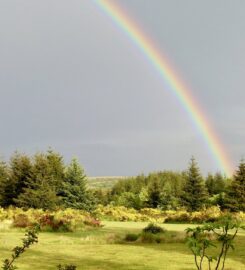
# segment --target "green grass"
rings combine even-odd
[[[56,265],[60,263],[64,264],[73,263],[77,265],[78,269],[85,270],[158,270],[162,269],[173,270],[188,270],[195,269],[192,256],[184,243],[158,244],[141,244],[137,243],[121,244],[119,240],[127,233],[135,233],[139,232],[148,224],[143,222],[104,222],[104,227],[99,229],[93,229],[86,231],[81,230],[74,233],[41,233],[39,236],[39,243],[31,247],[18,261],[16,265],[23,270],[31,269],[40,270],[56,269]],[[9,230],[5,229],[0,229],[0,259],[1,261],[11,255],[11,249],[18,244],[23,236],[24,231],[13,229]],[[238,248],[228,254],[227,269],[240,270],[245,270],[245,234],[243,233],[238,236],[236,243]],[[181,232],[186,228],[194,225],[178,224],[163,224],[162,226],[168,230]]]
[[[92,189],[109,189],[113,187],[117,182],[121,180],[127,179],[130,177],[116,176],[102,176],[100,177],[88,177],[87,181],[88,183],[88,187]]]

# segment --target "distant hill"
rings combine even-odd
[[[100,188],[104,189],[108,189],[112,188],[113,185],[120,180],[127,179],[131,177],[121,176],[100,176],[98,177],[87,177],[88,183],[89,188],[93,189]]]

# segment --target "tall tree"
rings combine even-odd
[[[212,195],[216,194],[215,193],[215,180],[213,174],[209,173],[206,179],[206,180],[205,184],[209,194]]]
[[[206,179],[206,180],[205,184],[210,195],[214,195],[219,194],[225,191],[226,187],[226,185],[227,179],[223,177],[221,173],[216,173],[215,175],[209,174],[208,175]]]
[[[49,149],[46,154],[45,156],[48,166],[48,172],[50,180],[50,184],[55,187],[56,191],[58,191],[62,185],[63,182],[65,177],[65,167],[63,158],[60,154],[56,152],[51,149]]]
[[[11,158],[10,160],[9,171],[9,180],[6,186],[5,193],[6,198],[5,199],[5,206],[12,205],[16,205],[16,201],[15,201],[18,197],[23,191],[26,186],[28,181],[31,176],[32,166],[31,160],[27,155],[16,152],[15,152]]]
[[[186,182],[183,190],[182,201],[189,211],[193,211],[200,210],[203,206],[205,202],[207,199],[207,191],[198,166],[197,163],[193,157],[192,156],[187,174]]]
[[[57,194],[61,186],[64,179],[64,167],[63,158],[59,154],[50,150],[46,153],[39,153],[34,156],[32,169],[31,174],[26,183],[26,186],[16,200],[17,205],[21,207],[29,207],[47,209],[53,209],[59,205],[59,199]]]
[[[227,202],[226,206],[232,210],[233,211],[245,211],[245,161],[243,160],[242,159],[237,170],[234,176],[228,191]]]
[[[8,192],[7,188],[9,180],[8,168],[7,167],[6,163],[2,161],[0,161],[0,206],[3,207],[7,206],[7,194],[11,193],[9,192]]]
[[[214,177],[215,185],[215,194],[219,194],[225,191],[226,187],[226,178],[220,173],[216,173]]]
[[[162,191],[159,179],[157,177],[153,177],[153,178],[150,185],[148,189],[148,203],[150,207],[155,208],[161,204],[161,199]]]
[[[63,182],[62,187],[59,193],[62,199],[63,203],[65,207],[80,209],[89,210],[91,206],[91,202],[89,196],[89,194],[87,188],[86,176],[83,169],[80,165],[77,159],[74,158],[66,169],[65,174],[65,179]]]

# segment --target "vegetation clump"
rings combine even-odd
[[[215,270],[224,270],[226,260],[227,256],[229,250],[235,248],[234,240],[238,233],[239,229],[245,229],[245,226],[242,226],[240,222],[234,219],[230,216],[222,217],[219,222],[207,224],[193,228],[189,228],[186,230],[187,236],[187,244],[193,255],[196,267],[199,270],[205,269],[204,266],[205,259],[208,263],[208,269],[211,270],[213,265]],[[214,257],[210,252],[210,248],[217,248],[218,250],[217,254]]]
[[[153,223],[150,223],[148,226],[143,229],[143,232],[146,233],[150,233],[155,234],[164,233],[165,231],[163,228]]]
[[[125,240],[127,242],[136,242],[134,241],[138,240],[139,236],[139,234],[132,233],[128,233],[127,235],[126,233]]]
[[[58,265],[57,268],[59,270],[75,270],[78,268],[74,265],[67,265],[61,266],[63,265]]]

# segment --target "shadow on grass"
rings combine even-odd
[[[23,269],[48,270],[57,269],[57,265],[61,264],[64,265],[68,264],[72,264],[77,266],[78,270],[137,270],[157,270],[156,268],[149,266],[142,266],[140,263],[138,264],[131,265],[124,263],[110,261],[109,259],[97,259],[92,257],[88,258],[88,257],[84,258],[83,256],[74,256],[59,254],[56,256],[52,253],[35,250],[29,251],[29,255],[26,254],[26,256],[19,260],[19,265],[17,261],[16,265],[18,265]],[[124,258],[120,261],[123,262]]]

